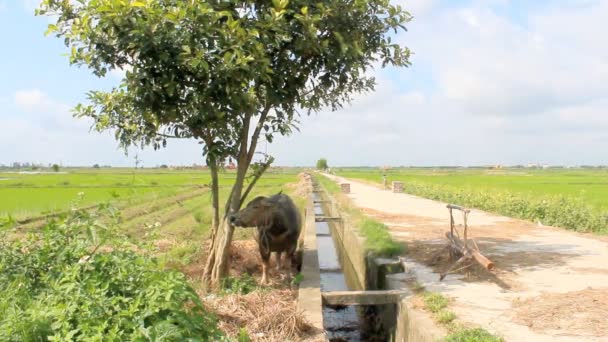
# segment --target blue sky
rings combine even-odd
[[[559,0],[411,1],[397,0],[416,17],[405,32],[394,38],[414,51],[412,67],[405,69],[375,70],[378,84],[376,93],[357,96],[352,105],[338,112],[324,112],[302,119],[301,132],[274,142],[268,148],[280,165],[312,165],[320,157],[326,157],[332,165],[462,165],[499,163],[512,164],[535,162],[553,164],[608,164],[608,46],[605,35],[608,31],[608,0]],[[71,117],[70,108],[82,100],[88,90],[109,88],[119,81],[120,74],[115,73],[104,79],[95,78],[88,70],[69,66],[62,40],[43,35],[49,19],[33,16],[36,0],[0,0],[0,28],[3,32],[0,59],[0,164],[23,161],[72,165],[90,165],[94,164],[133,165],[133,155],[125,156],[109,133],[103,134],[88,131],[89,123]],[[185,142],[171,142],[166,150],[140,152],[145,165],[202,163],[200,144]]]

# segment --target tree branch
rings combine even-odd
[[[253,179],[249,184],[246,190],[242,196],[241,199],[241,203],[245,203],[244,202],[251,191],[259,179],[271,165],[273,163],[274,159],[271,155],[266,162],[262,164],[262,167],[255,174]]]
[[[248,153],[248,164],[250,164],[252,160],[255,153],[255,150],[257,146],[258,139],[264,124],[266,118],[271,108],[270,104],[266,106],[261,113],[258,123],[255,130],[252,135],[251,141]]]

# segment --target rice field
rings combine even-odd
[[[187,170],[183,171],[158,169],[135,170],[131,169],[67,169],[67,172],[53,173],[14,173],[6,172],[0,173],[0,217],[10,215],[16,219],[21,220],[53,212],[67,210],[73,206],[82,207],[109,201],[124,207],[144,202],[152,202],[183,193],[187,193],[209,185],[210,177],[207,170]],[[286,183],[295,180],[295,173],[286,173],[274,171],[262,179],[258,184],[261,188],[274,187],[279,188]],[[234,182],[235,173],[226,171],[220,178],[220,187],[227,188]]]
[[[402,181],[405,192],[422,197],[484,210],[507,216],[583,232],[608,233],[608,172],[603,169],[590,170],[586,169],[534,170],[512,169],[485,170],[479,169],[397,169],[387,171],[387,181]],[[383,180],[383,171],[371,169],[346,169],[335,172],[342,176],[380,184]]]
[[[454,189],[471,190],[493,192],[506,192],[537,199],[556,196],[562,196],[582,199],[586,203],[595,208],[603,211],[608,210],[608,169],[464,169],[401,168],[387,170],[388,181],[398,181],[431,185],[439,185]],[[360,169],[342,169],[335,172],[341,176],[380,183],[382,183],[382,169]]]

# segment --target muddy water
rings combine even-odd
[[[324,327],[329,341],[389,341],[388,333],[377,324],[379,317],[377,308],[373,306],[323,306]],[[321,291],[337,291],[360,290],[364,288],[358,281],[353,268],[345,254],[339,241],[332,236],[332,229],[327,222],[316,222],[317,242],[321,283]],[[324,211],[321,203],[315,203],[314,209],[317,216],[324,216]],[[315,200],[321,199],[315,194]]]

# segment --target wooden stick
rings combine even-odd
[[[488,270],[492,270],[494,267],[494,265],[492,261],[491,261],[487,258],[477,251],[472,251],[472,255],[478,263]]]

